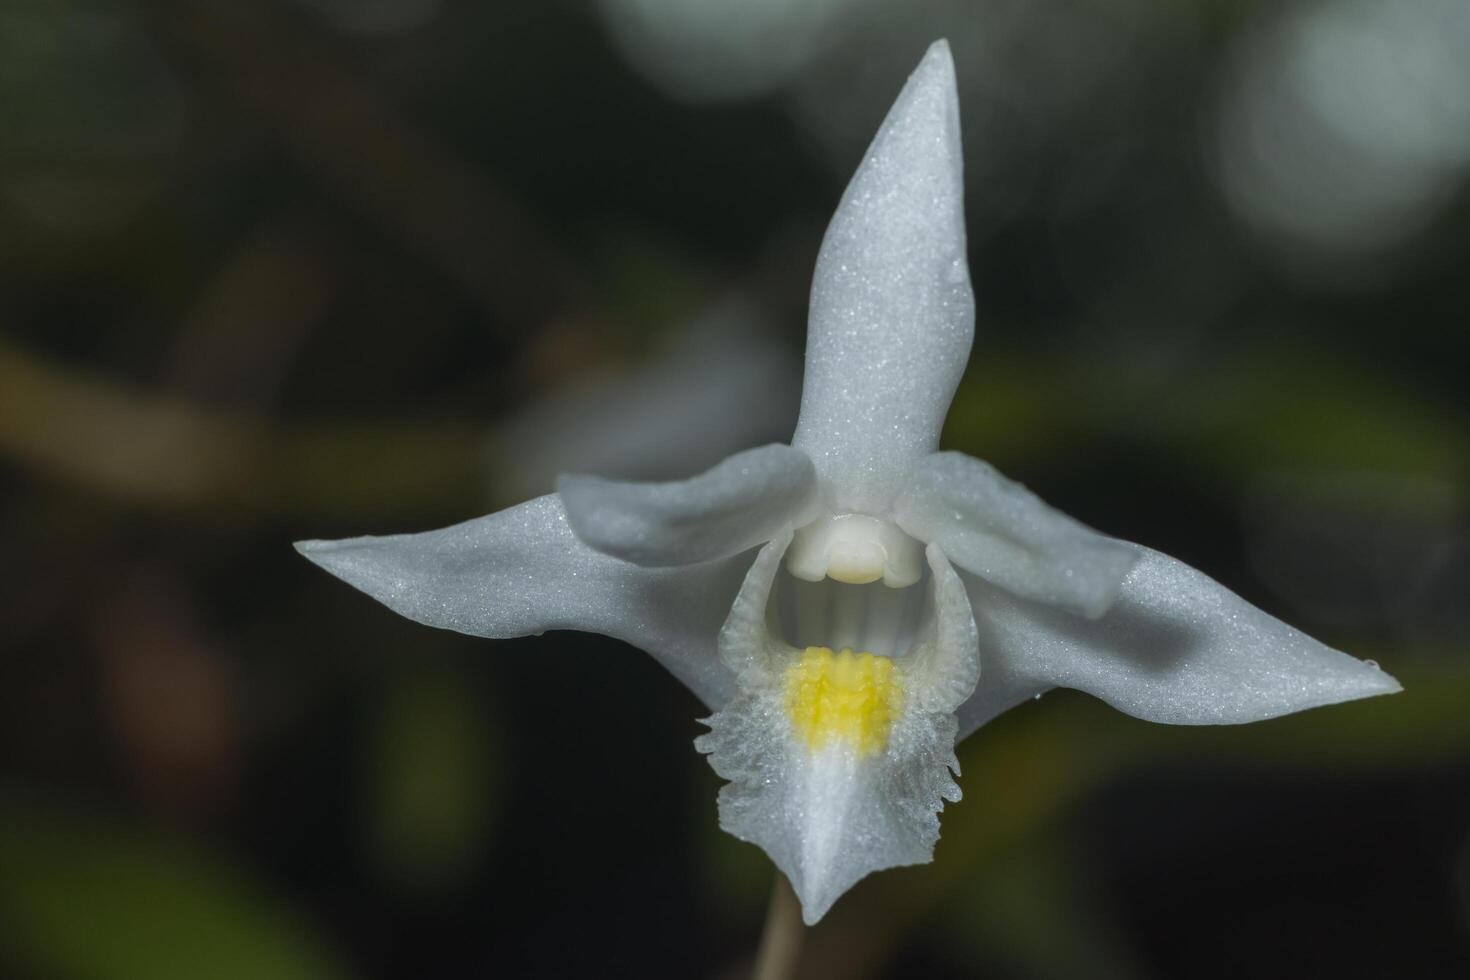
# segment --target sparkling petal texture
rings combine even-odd
[[[596,552],[581,543],[572,532],[559,498],[550,494],[491,515],[425,533],[297,543],[296,548],[311,561],[408,618],[424,624],[490,638],[510,638],[556,629],[592,631],[619,638],[650,653],[710,707],[722,706],[734,690],[734,678],[717,656],[714,641],[751,559],[746,555],[679,569],[646,569]]]
[[[688,480],[664,483],[632,483],[591,476],[562,476],[557,485],[572,528],[584,543],[600,552],[641,565],[659,567],[691,564],[734,555],[766,542],[791,523],[802,521],[814,499],[816,480],[813,464],[805,454],[787,445],[774,444],[733,455],[707,471]]]
[[[986,462],[956,452],[929,455],[915,470],[912,483],[895,505],[895,519],[901,528],[919,539],[939,543],[954,564],[1023,598],[1059,606],[1096,619],[1114,602],[1125,576],[1139,556],[1134,546],[1098,533],[1049,506],[1020,484],[1007,479]]]
[[[822,244],[814,276],[801,413],[793,445],[808,452],[831,490],[833,508],[884,515],[911,464],[936,449],[942,422],[967,361],[973,334],[974,306],[967,265],[963,211],[963,178],[956,85],[949,47],[942,40],[932,46],[899,95],[842,198]]]
[[[961,736],[1021,698],[1055,686],[1083,690],[1134,716],[1151,721],[1175,724],[1229,724],[1262,720],[1310,708],[1401,690],[1397,682],[1379,668],[1334,650],[1256,608],[1200,572],[1168,556],[1140,547],[1140,558],[1124,580],[1118,600],[1103,618],[1092,620],[1012,596],[973,576],[966,579],[979,632],[983,674],[978,690],[961,711]]]
[[[883,749],[868,755],[841,741],[812,749],[795,731],[784,700],[783,669],[798,653],[771,635],[764,614],[786,541],[770,544],[753,565],[721,639],[721,654],[739,674],[739,693],[707,722],[712,731],[695,741],[720,776],[730,781],[718,797],[722,829],[762,847],[788,877],[801,901],[804,921],[815,924],[844,892],[872,871],[930,861],[939,832],[938,812],[946,801],[959,801],[958,764],[953,752],[956,732],[955,710],[974,688],[979,667],[976,630],[962,581],[937,547],[927,549],[932,591],[921,631],[911,651],[893,661],[903,687],[902,706],[893,720]]]

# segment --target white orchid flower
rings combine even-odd
[[[966,363],[973,333],[973,302],[966,261],[957,91],[948,46],[933,45],[897,99],[841,200],[816,262],[800,420],[792,443],[745,451],[684,482],[646,484],[563,476],[558,492],[491,515],[428,533],[300,544],[309,559],[414,621],[500,639],[565,628],[603,633],[647,650],[714,710],[696,746],[728,782],[718,801],[722,828],[762,847],[789,877],[812,924],[857,880],[878,869],[930,861],[944,800],[957,801],[955,743],[997,714],[1054,686],[1081,689],[1138,718],[1174,724],[1241,723],[1400,689],[1377,667],[1328,648],[1242,600],[1198,571],[1150,549],[1104,536],[1058,512],[978,459],[936,450],[943,418]]]

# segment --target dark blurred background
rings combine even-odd
[[[1142,724],[1068,691],[1016,709],[962,745],[964,803],[947,808],[935,864],[881,874],[859,885],[809,937],[806,977],[1461,977],[1470,972],[1470,390],[1465,386],[1470,232],[1470,6],[1460,0],[1265,2],[1112,0],[620,0],[514,3],[455,0],[2,0],[0,26],[0,975],[63,980],[532,976],[739,976],[748,966],[772,872],[762,853],[716,830],[716,780],[691,747],[701,706],[642,653],[579,633],[492,644],[410,625],[297,558],[292,539],[430,529],[544,492],[563,468],[658,479],[694,472],[733,449],[789,436],[798,393],[805,296],[820,232],[875,126],[929,40],[949,37],[961,80],[977,340],[945,444],[986,458],[1088,524],[1182,557],[1284,619],[1397,675],[1406,693],[1242,728],[1180,729]]]

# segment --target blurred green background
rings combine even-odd
[[[603,638],[570,633],[494,644],[413,626],[309,566],[289,549],[292,539],[434,528],[543,492],[565,468],[655,479],[694,472],[731,450],[788,436],[795,417],[806,288],[821,231],[867,140],[929,40],[949,37],[960,73],[978,340],[944,441],[992,462],[1088,524],[1181,557],[1293,624],[1393,672],[1406,693],[1242,728],[1179,730],[1137,722],[1069,691],[1017,708],[962,745],[964,802],[946,809],[936,863],[866,880],[810,935],[804,977],[1461,977],[1470,972],[1470,414],[1466,385],[1470,226],[1470,7],[1460,0],[1243,3],[1220,0],[840,0],[473,2],[466,0],[8,0],[0,6],[0,893],[0,975],[64,980],[497,976],[739,976],[748,966],[772,872],[763,855],[716,830],[716,780],[690,746],[702,708],[647,656]]]

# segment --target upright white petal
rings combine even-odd
[[[937,542],[956,565],[1021,597],[1067,608],[1092,618],[1102,615],[1115,599],[1126,574],[1138,558],[1138,551],[1127,543],[1096,532],[1046,504],[1020,484],[1006,478],[987,463],[959,453],[949,452],[932,454],[915,469],[910,484],[895,505],[895,520],[903,530],[922,540]]]
[[[733,691],[734,678],[717,656],[715,638],[751,559],[744,556],[673,570],[644,568],[595,552],[575,538],[558,497],[548,495],[491,515],[425,533],[297,543],[297,549],[311,561],[408,618],[424,624],[478,636],[506,639],[560,628],[595,632],[619,638],[650,653],[712,708],[722,706]]]
[[[931,579],[927,613],[917,638],[906,654],[884,660],[879,694],[886,696],[879,729],[814,738],[811,728],[803,729],[799,692],[804,655],[770,633],[765,613],[787,538],[770,543],[753,564],[721,639],[721,655],[740,678],[737,696],[706,722],[712,730],[695,742],[719,775],[730,781],[718,798],[722,828],[763,848],[790,880],[801,901],[805,922],[814,924],[846,890],[869,873],[889,867],[929,862],[939,833],[938,812],[946,801],[957,801],[954,712],[974,688],[979,667],[975,627],[962,581],[937,547],[927,551]]]
[[[1396,680],[1377,667],[1327,647],[1250,604],[1200,572],[1168,556],[1140,547],[1140,559],[1124,579],[1118,600],[1102,618],[1092,621],[1064,610],[1015,597],[974,577],[966,577],[980,638],[983,677],[970,703],[961,709],[962,737],[1016,700],[1052,687],[1083,690],[1134,716],[1151,721],[1176,724],[1229,724],[1262,720],[1310,708],[1401,690]]]
[[[615,481],[593,476],[562,476],[557,486],[573,530],[582,541],[596,550],[640,565],[660,567],[686,565],[737,554],[770,540],[786,526],[808,519],[816,484],[812,463],[804,453],[787,445],[774,444],[733,455],[702,474],[683,481],[652,483]]]
[[[973,335],[974,307],[967,266],[963,206],[963,176],[956,81],[948,45],[942,40],[932,46],[899,95],[842,198],[822,244],[814,275],[801,414],[793,444],[809,453],[835,494],[835,508],[881,514],[895,495],[907,468],[935,449],[947,409],[966,364]]]

